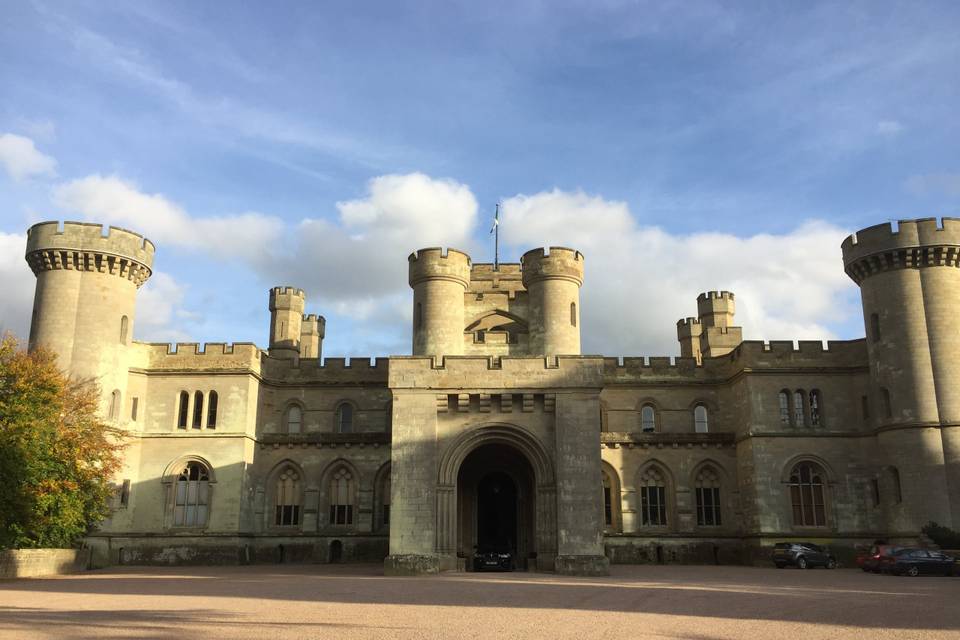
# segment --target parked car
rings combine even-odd
[[[783,568],[788,565],[793,565],[800,569],[805,569],[817,566],[822,566],[829,569],[834,569],[837,565],[835,557],[824,547],[808,542],[787,542],[783,543],[776,543],[773,552],[773,561],[777,568]]]
[[[501,547],[487,547],[477,549],[473,561],[473,565],[474,571],[510,571],[514,570],[514,556],[511,550]]]
[[[865,571],[877,573],[886,572],[892,563],[894,554],[903,547],[885,544],[883,545],[875,545],[871,548],[870,553],[864,560],[861,568]]]
[[[955,568],[955,561],[953,557],[937,551],[917,548],[901,548],[893,556],[892,562],[889,567],[889,572],[898,575],[918,576],[922,574],[931,575],[953,575]]]

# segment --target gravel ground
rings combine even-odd
[[[808,570],[738,567],[659,566],[615,566],[607,578],[574,578],[538,573],[456,574],[417,578],[386,578],[380,566],[282,566],[170,568],[126,567],[51,578],[0,582],[0,638],[204,638],[255,639],[326,637],[400,640],[418,638],[689,638],[701,640],[727,638],[960,638],[960,578],[878,576],[855,570]]]

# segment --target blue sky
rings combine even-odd
[[[465,248],[478,261],[490,260],[489,220],[495,201],[504,202],[503,255],[509,261],[531,246],[563,243],[583,249],[589,266],[583,292],[584,349],[613,355],[672,354],[675,318],[694,314],[699,290],[734,289],[746,334],[752,338],[852,338],[863,334],[856,289],[843,277],[838,246],[845,232],[889,219],[960,214],[960,4],[952,3],[589,2],[283,3],[7,3],[0,18],[0,258],[7,295],[0,305],[0,324],[23,334],[28,320],[33,278],[22,261],[23,231],[32,221],[85,218],[139,229],[158,242],[157,274],[142,294],[135,333],[138,340],[267,341],[266,289],[277,283],[307,288],[309,309],[328,317],[327,355],[378,355],[409,352],[409,290],[405,285],[406,254],[419,247],[441,244]]]

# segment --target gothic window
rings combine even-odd
[[[891,398],[889,390],[884,387],[880,389],[884,415],[885,418],[892,418],[893,415]]]
[[[216,428],[218,408],[218,393],[215,391],[210,391],[208,395],[207,424],[207,428],[212,429]]]
[[[300,406],[296,404],[291,404],[287,410],[285,422],[286,429],[286,433],[291,434],[297,434],[301,432],[302,428],[302,410]]]
[[[826,526],[826,510],[825,499],[826,475],[820,466],[812,462],[801,462],[794,467],[790,475],[789,486],[791,500],[793,525],[799,527],[821,527]]]
[[[301,489],[300,474],[292,467],[286,467],[277,478],[275,489],[276,493],[275,502],[275,514],[274,525],[279,526],[296,526],[300,524],[301,510]]]
[[[641,409],[641,431],[645,433],[652,433],[656,431],[656,413],[654,407],[651,405],[644,405]]]
[[[109,409],[109,419],[114,420],[119,420],[121,403],[121,394],[119,390],[115,390],[111,393],[111,397]]]
[[[570,322],[572,326],[577,327],[577,311],[575,302],[571,302],[570,307]]]
[[[641,475],[639,484],[640,494],[640,502],[641,522],[643,526],[667,526],[666,489],[664,474],[657,467],[650,467]]]
[[[793,395],[793,420],[794,426],[804,426],[806,422],[805,417],[805,412],[806,406],[804,394],[803,390],[796,390]]]
[[[121,319],[120,328],[120,340],[119,340],[121,344],[127,344],[128,338],[128,333],[129,323],[128,318],[125,314]]]
[[[338,407],[336,413],[336,427],[338,433],[353,433],[353,406],[347,402],[343,402]]]
[[[721,526],[720,482],[718,473],[711,467],[704,467],[698,474],[695,480],[695,491],[697,522],[698,526]]]
[[[791,415],[789,403],[790,393],[786,390],[781,390],[778,395],[779,411],[780,422],[785,425],[789,425],[791,421]]]
[[[354,521],[354,479],[350,470],[342,466],[332,475],[330,483],[330,525],[352,525]]]
[[[177,423],[177,427],[183,429],[187,427],[189,404],[189,394],[186,390],[179,393],[179,402]]]
[[[814,389],[809,392],[810,425],[814,427],[818,427],[822,424],[821,395],[819,390]]]
[[[879,314],[873,312],[870,317],[871,340],[874,342],[879,342],[881,337]]]
[[[203,395],[202,391],[196,391],[194,394],[194,406],[193,413],[192,428],[197,429],[201,428],[203,415]]]
[[[209,486],[209,471],[204,465],[198,462],[188,462],[178,476],[175,486],[174,526],[181,527],[202,527],[206,525],[208,516]]]
[[[707,407],[701,404],[696,406],[694,410],[695,430],[698,433],[707,433],[709,429],[708,420],[708,412]]]

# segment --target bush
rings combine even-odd
[[[930,522],[922,528],[922,532],[941,548],[946,549],[960,549],[960,533],[949,528],[938,524],[934,522]]]
[[[15,339],[8,334],[0,342],[0,548],[70,547],[93,526],[109,514],[109,502],[113,494],[111,480],[121,464],[122,432],[105,424],[97,415],[100,393],[95,382],[70,380],[58,368],[55,355],[44,349],[27,352],[19,348]]]

